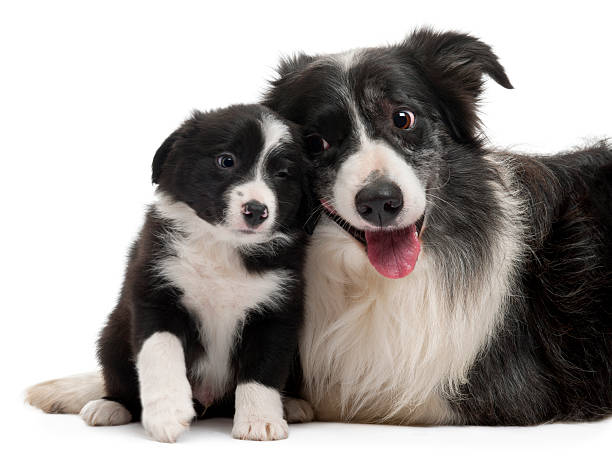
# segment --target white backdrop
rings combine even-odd
[[[610,18],[612,9],[603,2],[572,2],[573,8],[558,2],[499,2],[319,1],[300,2],[98,2],[0,2],[0,161],[2,318],[0,322],[1,386],[0,452],[15,449],[22,456],[100,458],[132,452],[151,457],[178,454],[195,458],[238,452],[251,456],[324,455],[375,455],[395,449],[402,456],[508,457],[542,455],[610,454],[612,421],[527,428],[424,428],[319,424],[293,426],[289,440],[265,445],[231,440],[229,420],[200,423],[174,446],[160,445],[148,440],[140,426],[89,429],[75,416],[47,416],[22,404],[22,389],[40,380],[96,368],[94,340],[116,298],[120,286],[126,252],[141,223],[143,210],[152,197],[149,166],[156,148],[193,108],[205,109],[258,99],[280,56],[299,50],[315,53],[396,42],[418,25],[472,32],[493,46],[516,89],[508,91],[489,83],[482,111],[492,145],[530,151],[550,152],[571,147],[588,139],[612,135],[610,82],[612,76]]]

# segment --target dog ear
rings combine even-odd
[[[301,53],[295,55],[283,58],[277,68],[278,77],[270,82],[270,86],[263,96],[262,103],[266,106],[277,112],[297,110],[296,100],[299,93],[296,89],[302,87],[300,80],[304,69],[315,60],[315,57]]]
[[[165,162],[178,136],[176,131],[168,137],[157,150],[153,159],[152,166],[152,182],[158,185],[161,174],[163,165]]]
[[[277,71],[280,79],[287,78],[292,74],[300,71],[303,69],[315,59],[314,57],[301,52],[296,54],[282,58],[278,66]]]
[[[452,129],[453,135],[460,141],[474,141],[479,128],[479,122],[477,114],[477,107],[483,88],[485,74],[508,90],[513,88],[501,64],[489,45],[472,36],[456,32],[439,33],[428,29],[422,29],[413,33],[399,48],[406,50],[420,63],[441,102],[440,107],[442,114]]]

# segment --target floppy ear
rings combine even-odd
[[[489,45],[470,35],[454,32],[437,33],[429,29],[422,29],[413,33],[400,47],[409,51],[411,55],[422,67],[429,82],[433,85],[437,96],[440,100],[440,110],[451,128],[454,136],[460,141],[474,141],[479,128],[477,105],[483,89],[484,77],[486,75],[505,88],[513,89],[503,67]]]
[[[152,182],[158,185],[161,174],[163,165],[165,162],[178,136],[176,132],[175,132],[166,139],[158,149],[155,154],[152,164]]]

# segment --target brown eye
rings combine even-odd
[[[415,117],[413,113],[409,111],[403,110],[402,111],[398,111],[393,114],[393,122],[395,126],[400,129],[404,129],[404,130],[413,128],[415,123]]]
[[[330,146],[328,142],[318,134],[313,134],[306,136],[306,147],[310,153],[319,153],[324,151],[330,148]]]
[[[224,169],[228,168],[232,168],[235,164],[235,160],[233,156],[230,154],[225,153],[227,154],[222,154],[216,157],[216,162],[219,167]]]

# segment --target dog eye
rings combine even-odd
[[[330,146],[328,142],[318,134],[313,134],[306,136],[306,147],[310,153],[319,153],[324,151],[330,148]]]
[[[413,128],[415,123],[415,116],[411,111],[401,110],[403,111],[398,111],[393,114],[393,122],[395,126],[400,129],[404,129],[404,130]]]
[[[216,157],[216,161],[217,165],[221,168],[231,168],[235,165],[235,161],[234,157],[230,154],[222,154]]]

